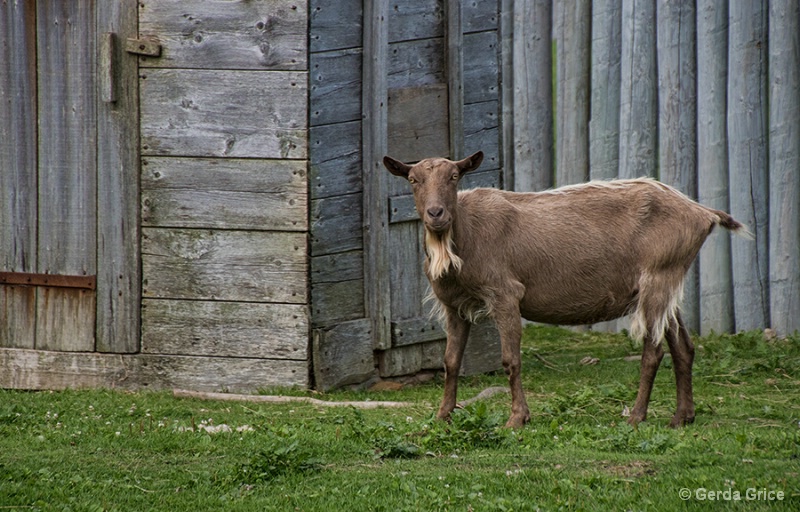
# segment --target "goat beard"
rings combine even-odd
[[[425,228],[425,246],[428,259],[428,273],[431,280],[437,280],[449,272],[451,266],[457,272],[461,270],[463,260],[455,254],[455,243],[452,238],[450,229],[440,233],[435,233]]]

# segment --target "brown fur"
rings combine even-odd
[[[651,179],[620,180],[582,184],[539,193],[517,193],[491,189],[479,189],[457,192],[458,179],[465,173],[478,167],[483,157],[480,152],[464,160],[426,159],[411,167],[388,157],[383,160],[388,170],[411,181],[418,212],[426,228],[426,272],[444,315],[448,337],[445,358],[445,395],[438,416],[447,417],[455,405],[456,381],[470,322],[483,313],[494,318],[501,336],[504,366],[509,376],[512,394],[512,414],[507,425],[518,428],[530,418],[519,378],[521,319],[557,324],[588,324],[633,314],[631,335],[645,342],[639,393],[630,421],[644,421],[655,372],[663,354],[661,343],[665,336],[674,359],[678,390],[678,410],[672,421],[673,427],[694,421],[691,385],[692,345],[681,319],[679,307],[684,275],[716,224],[737,232],[744,227],[725,212],[704,207],[672,188]]]

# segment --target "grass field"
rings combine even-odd
[[[706,508],[712,499],[733,510],[800,510],[800,338],[765,340],[761,333],[699,338],[694,374],[697,417],[695,424],[679,431],[666,428],[675,405],[674,379],[669,358],[665,358],[656,382],[649,420],[634,430],[626,424],[621,412],[633,403],[638,380],[638,362],[629,358],[640,351],[623,335],[580,333],[548,327],[527,327],[524,342],[524,381],[532,414],[531,423],[520,431],[503,430],[511,399],[502,393],[455,412],[451,425],[432,420],[441,392],[441,380],[397,391],[342,391],[313,396],[327,400],[388,400],[413,402],[414,406],[386,409],[323,408],[302,403],[278,405],[176,399],[168,393],[104,391],[29,392],[0,391],[0,510],[162,510],[169,511],[228,510],[386,510],[689,510]],[[487,387],[506,384],[503,374],[462,379],[459,398],[470,398]],[[596,364],[580,364],[586,356],[599,359]]]

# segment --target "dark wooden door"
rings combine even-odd
[[[445,335],[437,321],[430,316],[431,304],[425,301],[429,285],[422,269],[424,257],[423,234],[407,182],[387,175],[380,162],[385,153],[408,163],[437,155],[456,159],[481,149],[489,154],[484,171],[469,177],[464,186],[502,186],[499,153],[498,42],[497,5],[491,2],[464,8],[459,0],[428,1],[424,9],[416,2],[396,2],[390,12],[383,12],[378,1],[365,11],[364,92],[365,281],[367,309],[373,320],[373,340],[377,351],[381,376],[408,374],[429,368],[441,368]],[[499,368],[499,341],[492,325],[484,324],[473,328],[463,370],[473,373]],[[468,79],[480,75],[484,81]]]
[[[109,2],[40,0],[35,2],[6,2],[0,11],[0,187],[0,333],[0,347],[45,350],[130,352],[138,350],[138,186],[136,58],[126,58],[119,41],[136,35],[136,5],[121,0]]]

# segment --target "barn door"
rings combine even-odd
[[[430,317],[430,305],[424,300],[430,288],[421,266],[424,258],[423,233],[407,183],[388,174],[380,162],[385,153],[408,163],[436,155],[459,159],[478,149],[486,151],[487,147],[465,147],[465,121],[462,8],[460,0],[426,1],[424,7],[413,1],[393,1],[391,10],[382,2],[365,2],[364,96],[365,278],[365,294],[367,307],[372,323],[381,376],[408,374],[427,368],[441,368],[445,335],[438,322]],[[496,369],[500,364],[498,339],[492,326],[482,325],[473,330],[463,368],[470,373]],[[474,184],[499,186],[499,170],[476,176]],[[486,71],[497,81],[497,66]],[[497,38],[497,29],[485,31]],[[496,59],[496,47],[491,56]]]
[[[136,8],[121,0],[110,2],[43,0],[32,2],[4,2],[0,10],[0,187],[0,348],[22,348],[42,350],[131,352],[138,349],[138,291],[136,183],[138,168],[136,129],[136,83],[135,56],[126,61],[116,41],[120,37],[135,37]]]

